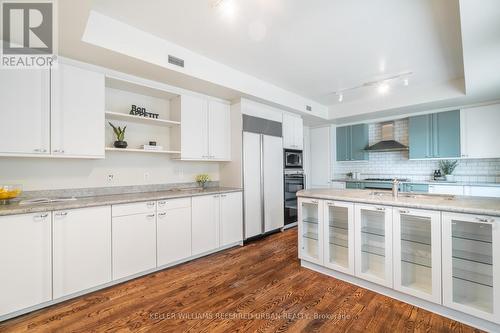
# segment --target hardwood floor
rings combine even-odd
[[[290,230],[247,245],[203,258],[59,304],[0,324],[0,332],[100,332],[104,331],[207,332],[310,332],[314,331],[329,332],[480,332],[470,327],[418,308],[367,290],[300,267],[297,255],[297,230]]]

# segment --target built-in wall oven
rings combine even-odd
[[[285,149],[284,152],[284,169],[303,169],[303,153],[301,150],[297,150]]]
[[[297,198],[296,193],[301,190],[305,189],[305,176],[302,170],[285,170],[284,177],[284,219],[284,227],[287,228],[292,227],[296,225],[298,220],[298,209]]]

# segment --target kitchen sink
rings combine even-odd
[[[400,192],[398,196],[398,197],[407,198],[426,198],[428,199],[435,198],[447,200],[454,200],[455,196],[451,195],[439,194],[421,194],[406,192]],[[370,193],[371,196],[388,197],[392,197],[392,192],[388,191],[383,192],[381,191],[375,191]]]

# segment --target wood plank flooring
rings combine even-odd
[[[246,246],[232,249],[112,287],[1,323],[0,332],[113,332],[117,331],[152,332],[364,332],[480,332],[470,327],[418,308],[330,277],[302,268],[297,257],[297,230],[289,230],[252,243]]]

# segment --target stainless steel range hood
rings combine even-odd
[[[408,147],[394,140],[394,122],[387,122],[382,124],[382,140],[379,142],[367,148],[366,151],[377,152],[386,152],[403,151],[407,151]]]

